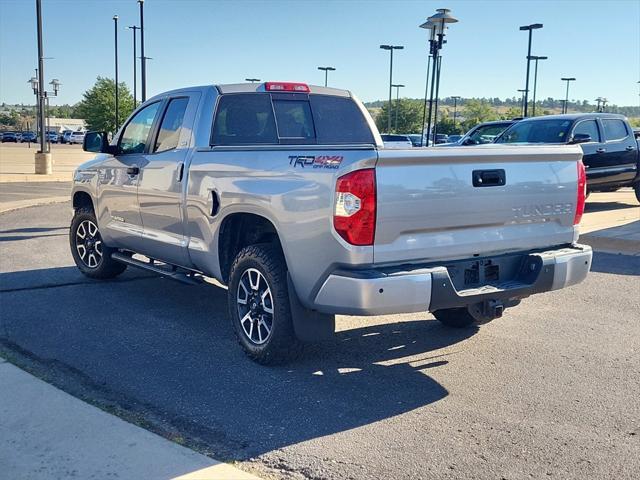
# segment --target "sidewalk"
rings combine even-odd
[[[595,250],[632,255],[640,255],[640,207],[632,189],[626,188],[615,192],[605,193],[594,193],[588,198],[584,215],[580,227],[581,234],[579,242],[590,245]]]
[[[70,477],[84,479],[91,478],[209,480],[259,480],[255,476],[195,452],[120,419],[69,395],[25,372],[0,357],[0,466],[0,477],[10,479],[25,479],[50,480]]]
[[[93,154],[83,151],[81,145],[52,145],[51,150],[53,162],[53,173],[49,175],[36,175],[34,155],[39,146],[31,144],[31,148],[26,144],[0,144],[0,182],[50,182],[71,181],[73,172],[78,165],[91,158]]]

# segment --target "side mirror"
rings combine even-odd
[[[109,136],[107,132],[101,131],[103,132],[87,132],[84,139],[83,146],[83,150],[88,152],[99,153],[106,153],[115,154],[115,148],[109,144]]]
[[[578,134],[574,134],[570,142],[568,143],[575,144],[591,142],[592,140],[591,136],[588,134],[576,133]]]

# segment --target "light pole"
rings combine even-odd
[[[260,79],[258,78],[245,78],[245,81],[253,83],[260,82]]]
[[[599,97],[594,100],[597,102],[597,112],[601,112],[601,103],[603,99],[602,97]]]
[[[456,131],[456,127],[457,111],[457,102],[462,98],[459,96],[454,96],[450,97],[454,100],[454,108],[453,123],[453,127],[454,131]]]
[[[144,47],[144,0],[138,0],[139,5],[140,19],[140,34],[141,56],[141,100],[142,102],[146,101],[146,59]]]
[[[324,86],[327,87],[328,85],[328,73],[329,71],[333,71],[337,70],[333,67],[327,66],[329,67],[316,67],[319,68],[317,69],[325,72],[325,81]]]
[[[50,153],[50,144],[48,141],[48,125],[45,124],[46,119],[48,119],[48,114],[45,114],[45,110],[44,106],[46,103],[48,112],[49,98],[53,96],[57,96],[61,85],[58,79],[53,79],[49,84],[53,89],[52,93],[44,90],[44,83],[40,69],[36,70],[37,77],[32,77],[28,82],[31,86],[38,100],[39,109],[38,128],[40,132],[40,150],[36,153],[35,174],[48,174],[52,173],[52,165]]]
[[[532,40],[532,34],[533,30],[543,28],[543,24],[537,23],[524,26],[520,26],[519,29],[522,31],[528,31],[528,50],[527,57],[526,80],[525,88],[524,105],[524,117],[527,117],[528,111],[528,97],[529,85],[530,67],[530,63]]]
[[[36,80],[37,84],[39,117],[40,143],[40,153],[45,154],[49,153],[45,139],[44,99],[43,93],[44,91],[44,55],[43,46],[42,23],[41,0],[36,0],[37,28],[38,58],[38,70],[39,74]],[[43,172],[47,174],[51,172]],[[36,158],[36,164],[38,163]]]
[[[424,131],[426,124],[427,101],[429,86],[429,78],[430,66],[432,57],[430,48],[428,56],[426,73],[425,90],[423,108],[423,113],[421,127],[421,140],[420,147],[424,146]],[[425,23],[422,24],[418,27],[424,29],[429,30],[429,46],[435,41],[436,27],[429,18]],[[428,145],[428,136],[427,138],[427,147]]]
[[[132,30],[133,34],[133,90],[134,110],[137,106],[137,68],[136,39],[136,30],[140,30],[140,27],[135,25],[127,27]]]
[[[601,106],[602,110],[600,111],[605,112],[606,102],[607,104],[608,100],[607,98],[601,98],[602,104],[602,108]]]
[[[523,118],[525,115],[525,108],[524,104],[526,96],[525,98],[526,89],[518,89],[518,93],[519,91],[522,95],[521,96],[521,111]]]
[[[566,81],[566,93],[563,113],[567,113],[568,111],[568,105],[569,87],[569,83],[576,80],[576,78],[572,77],[562,77],[561,79],[562,81]]]
[[[445,42],[444,38],[445,36],[446,24],[459,22],[458,20],[450,14],[450,9],[437,9],[435,14],[428,18],[427,23],[432,23],[434,32],[433,40],[430,40],[430,48],[433,59],[432,70],[431,86],[428,117],[427,124],[427,146],[431,131],[432,111],[434,111],[433,116],[433,126],[434,130],[433,139],[433,144],[435,144],[437,129],[437,110],[441,65],[441,57],[440,52]],[[435,99],[435,109],[434,106],[434,97]],[[435,98],[434,95],[434,87],[435,89]]]
[[[388,107],[389,105],[388,120],[388,132],[392,131],[391,130],[391,125],[392,103],[392,95],[393,73],[393,54],[394,50],[399,50],[404,49],[404,46],[394,45],[380,45],[380,49],[387,50],[390,52],[390,69],[389,92],[389,100]]]
[[[118,73],[118,15],[113,15],[114,25],[114,48],[115,70],[115,131],[117,131],[119,120],[119,110]]]
[[[549,58],[546,56],[531,56],[530,55],[529,60],[535,60],[534,75],[533,97],[532,116],[535,116],[536,102],[537,79],[538,67],[538,61],[541,60],[545,60]]]
[[[399,92],[400,88],[402,88],[406,86],[402,84],[392,84],[392,87],[396,88],[396,99],[395,120],[395,129],[397,134],[398,125],[398,121],[399,101]]]
[[[564,113],[566,108],[566,100],[562,99],[561,98],[560,102],[562,106],[561,109],[561,113]]]

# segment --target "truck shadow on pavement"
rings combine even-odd
[[[27,287],[0,293],[0,346],[28,368],[63,389],[112,411],[118,411],[131,421],[139,421],[165,436],[181,436],[190,445],[225,460],[244,460],[291,445],[378,422],[435,403],[449,393],[427,373],[453,359],[461,346],[439,352],[472,336],[478,329],[448,330],[425,314],[408,320],[384,319],[392,323],[370,324],[381,319],[340,318],[340,330],[331,341],[311,346],[301,360],[280,367],[262,367],[246,359],[235,339],[226,312],[226,291],[209,285],[189,287],[159,278],[147,278],[126,274],[120,281],[96,282],[85,280],[72,266],[52,269],[0,274],[0,283],[6,291],[15,279]],[[51,278],[63,279],[60,285],[52,284]]]
[[[640,256],[632,255],[626,255],[602,252],[595,251],[593,255],[593,259],[591,268],[591,272],[607,273],[621,275],[640,275]]]

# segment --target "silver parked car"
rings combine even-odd
[[[117,276],[130,265],[193,284],[205,275],[227,285],[228,311],[236,336],[249,357],[264,364],[287,360],[300,351],[301,342],[319,339],[334,332],[335,314],[371,315],[429,311],[446,326],[463,327],[492,320],[530,295],[579,283],[585,279],[593,257],[590,247],[576,243],[585,199],[585,172],[579,145],[495,146],[460,149],[386,149],[365,107],[348,91],[296,83],[270,82],[185,88],[155,96],[138,107],[110,142],[105,131],[86,134],[85,149],[98,155],[75,170],[72,199],[75,212],[70,229],[70,250],[79,269],[88,277],[104,279]]]

